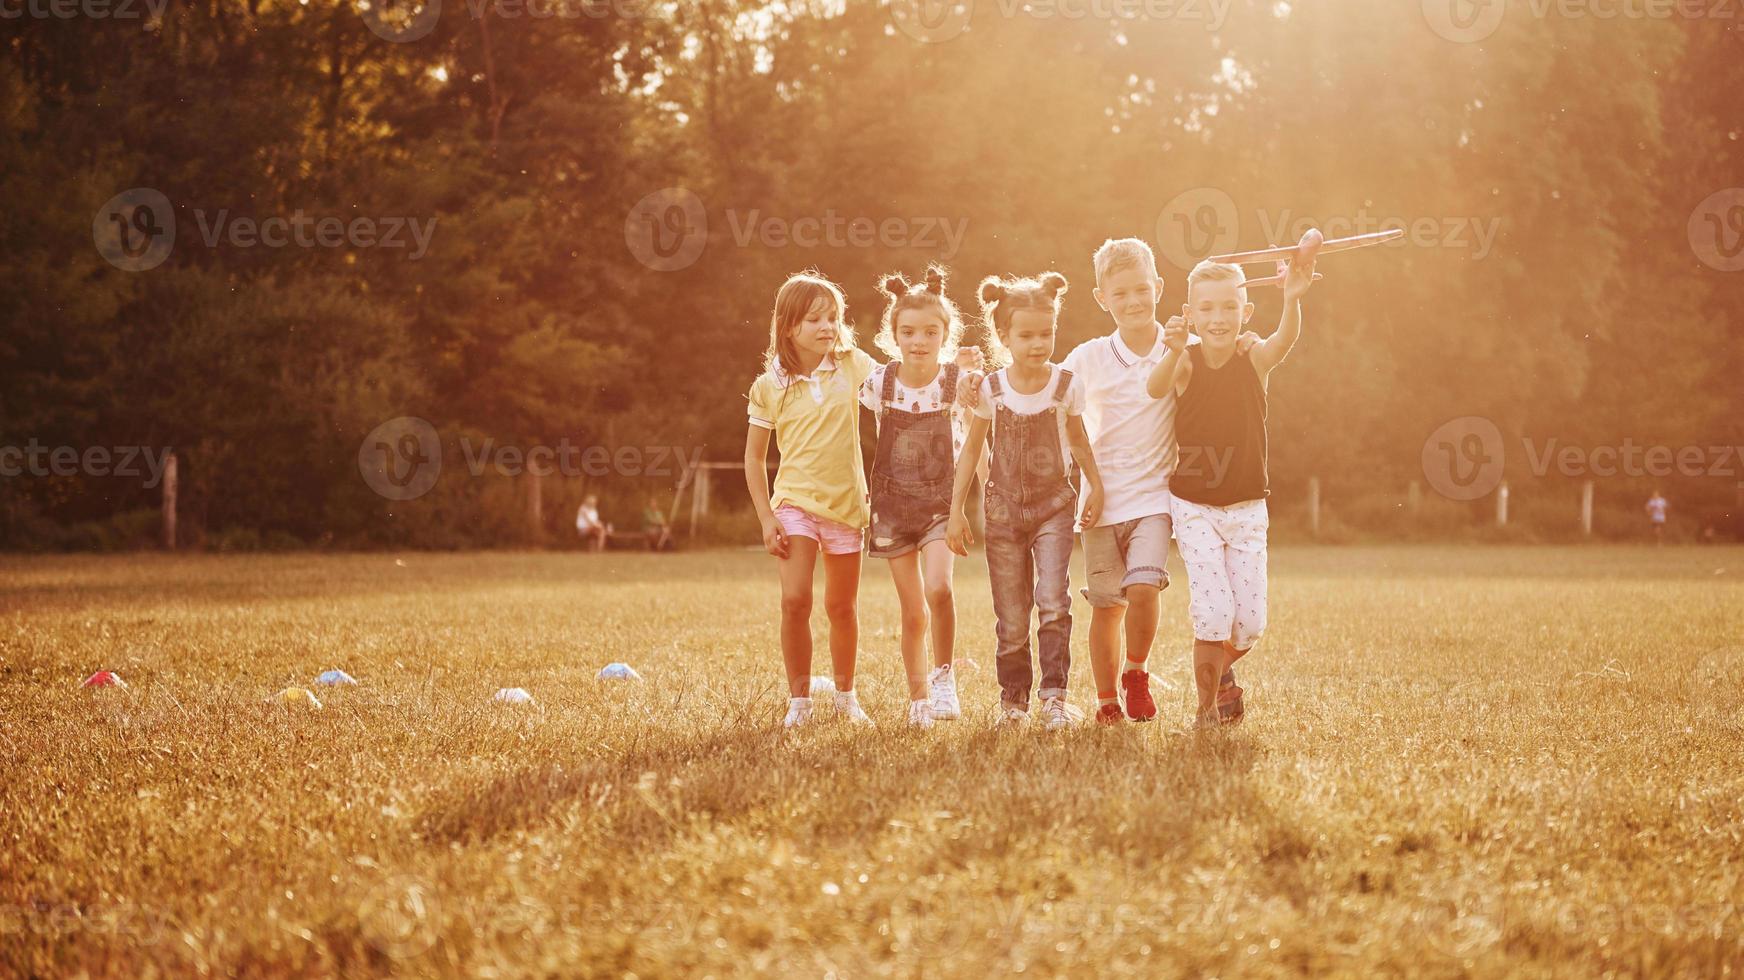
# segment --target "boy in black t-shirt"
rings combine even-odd
[[[1174,430],[1180,454],[1171,482],[1174,535],[1188,572],[1199,727],[1241,721],[1244,709],[1232,664],[1250,650],[1265,629],[1267,606],[1267,380],[1295,344],[1301,332],[1300,300],[1312,284],[1313,261],[1282,267],[1285,310],[1278,330],[1242,356],[1235,343],[1253,313],[1240,266],[1202,262],[1188,275],[1188,304],[1164,328],[1164,340],[1169,350],[1150,376],[1147,388],[1153,398],[1174,392],[1179,399]],[[1188,329],[1198,334],[1202,342],[1188,350]]]

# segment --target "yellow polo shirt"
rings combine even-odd
[[[815,515],[861,530],[868,525],[870,517],[859,437],[859,386],[877,366],[870,356],[855,347],[843,356],[843,364],[828,356],[810,376],[789,376],[777,365],[757,378],[749,392],[748,416],[750,424],[772,430],[781,458],[772,493],[772,507],[790,504]]]

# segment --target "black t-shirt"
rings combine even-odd
[[[1221,368],[1213,369],[1204,360],[1202,344],[1186,348],[1192,369],[1186,392],[1179,396],[1174,426],[1180,455],[1169,485],[1173,495],[1190,502],[1216,506],[1226,506],[1269,496],[1267,468],[1267,400],[1264,386],[1248,355],[1233,355]]]

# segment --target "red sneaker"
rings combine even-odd
[[[1125,694],[1126,716],[1132,720],[1142,722],[1154,719],[1157,713],[1157,707],[1149,690],[1149,676],[1147,671],[1139,669],[1125,671],[1121,676],[1121,684]]]
[[[1125,719],[1118,704],[1104,704],[1098,710],[1095,716],[1095,722],[1100,725],[1120,725]]]

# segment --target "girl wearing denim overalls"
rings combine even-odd
[[[1097,520],[1102,506],[1102,483],[1080,415],[1085,401],[1082,383],[1074,384],[1071,373],[1052,364],[1060,297],[1067,285],[1063,276],[1049,272],[1037,279],[1004,280],[993,276],[982,283],[980,295],[993,363],[1010,365],[986,378],[958,461],[946,538],[952,550],[966,556],[970,535],[963,507],[976,462],[992,430],[992,468],[985,494],[986,550],[997,625],[997,672],[1001,693],[1001,726],[1017,727],[1027,724],[1033,675],[1030,653],[1031,608],[1039,610],[1037,638],[1043,722],[1050,731],[1068,727],[1082,714],[1066,704],[1071,625],[1069,567],[1073,545],[1075,493],[1067,475],[1066,446],[1083,473],[1087,494],[1081,519],[1087,527]]]
[[[878,440],[870,481],[871,527],[869,557],[887,559],[902,607],[901,645],[910,699],[908,723],[926,729],[936,720],[954,720],[961,715],[953,669],[955,618],[952,579],[954,559],[945,539],[956,456],[966,429],[953,409],[959,370],[954,360],[964,327],[957,309],[945,294],[945,270],[932,265],[922,283],[912,285],[899,275],[886,276],[880,284],[890,297],[875,345],[893,359],[869,375],[860,392],[861,401],[878,419]],[[930,619],[933,658],[929,664],[925,647]]]

